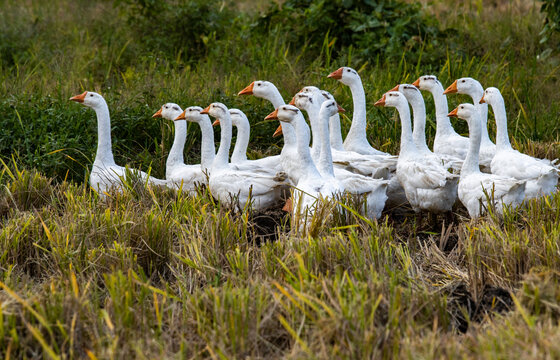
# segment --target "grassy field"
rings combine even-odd
[[[397,154],[400,129],[392,111],[374,108],[372,103],[398,82],[413,82],[420,74],[436,74],[445,86],[463,75],[479,79],[483,85],[500,87],[506,100],[510,134],[515,146],[531,154],[552,159],[560,156],[558,115],[560,111],[558,38],[539,43],[543,20],[538,3],[519,1],[465,1],[461,6],[450,0],[422,1],[423,17],[438,21],[441,37],[437,42],[404,44],[402,54],[380,54],[366,59],[357,55],[359,49],[338,47],[338,40],[327,36],[319,44],[293,44],[282,27],[258,27],[269,5],[266,1],[233,3],[214,1],[206,8],[178,1],[178,12],[147,12],[134,6],[142,1],[3,1],[0,6],[0,36],[0,158],[3,162],[0,177],[0,356],[7,359],[30,358],[150,359],[161,358],[551,358],[560,357],[560,196],[529,202],[524,209],[498,217],[491,214],[472,222],[459,210],[453,224],[435,227],[412,216],[387,214],[378,222],[367,222],[350,212],[316,224],[310,237],[300,238],[289,229],[289,219],[280,213],[237,213],[216,203],[204,188],[194,197],[132,184],[130,191],[101,199],[84,183],[96,149],[95,113],[67,99],[86,90],[100,91],[110,104],[115,160],[164,176],[166,159],[173,137],[173,125],[150,117],[163,103],[173,101],[184,107],[219,101],[247,112],[252,125],[250,157],[279,153],[283,140],[270,137],[278,124],[262,120],[273,109],[262,100],[235,96],[237,92],[257,78],[273,81],[287,99],[306,84],[330,90],[350,115],[343,117],[343,132],[350,127],[352,102],[349,90],[325,76],[343,64],[359,69],[366,89],[369,139],[376,147]],[[199,130],[190,126],[185,156],[188,163],[199,160]],[[427,139],[433,139],[435,122],[427,122]],[[467,97],[449,96],[450,109]],[[466,135],[466,123],[454,122],[456,129]],[[434,112],[430,97],[426,97],[429,120]]]

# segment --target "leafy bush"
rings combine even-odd
[[[187,59],[196,59],[204,56],[209,42],[225,35],[231,27],[235,18],[234,14],[218,0],[186,0],[172,1],[138,0],[115,0],[116,6],[123,6],[128,15],[128,22],[136,38],[138,44],[142,44],[150,52],[157,52],[169,58],[183,52]]]
[[[341,49],[352,46],[359,57],[366,60],[381,56],[396,58],[400,58],[404,50],[408,56],[418,55],[424,45],[433,51],[443,37],[443,33],[439,29],[437,20],[428,17],[423,14],[419,5],[396,0],[288,0],[281,5],[276,5],[260,20],[260,24],[269,27],[278,26],[290,39],[292,43],[301,46],[305,43],[313,47],[321,46],[327,33],[330,38],[336,38],[337,47]]]

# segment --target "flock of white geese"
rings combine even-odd
[[[166,164],[166,180],[156,179],[143,172],[119,166],[115,163],[111,149],[110,118],[107,102],[97,93],[87,91],[70,99],[96,110],[98,126],[98,147],[90,178],[91,186],[101,194],[121,186],[127,175],[133,173],[150,184],[168,186],[190,192],[199,184],[206,184],[212,195],[221,202],[262,209],[285,202],[284,209],[304,219],[311,219],[319,199],[331,199],[340,194],[348,193],[363,196],[367,206],[367,217],[378,220],[384,209],[409,204],[416,212],[425,211],[436,214],[450,212],[458,198],[474,219],[492,207],[501,214],[504,206],[519,207],[524,200],[549,195],[556,191],[559,171],[554,162],[529,156],[513,149],[509,140],[504,100],[498,88],[490,87],[485,90],[476,79],[460,78],[445,90],[434,75],[421,76],[412,84],[400,84],[385,94],[374,106],[397,108],[401,124],[400,154],[396,156],[377,150],[370,145],[366,136],[366,98],[360,75],[352,68],[342,67],[327,76],[350,87],[353,99],[353,116],[351,126],[346,138],[342,138],[339,113],[343,111],[330,93],[312,86],[304,87],[287,105],[275,85],[267,81],[254,81],[238,95],[252,95],[270,101],[275,110],[265,119],[276,119],[281,123],[274,135],[284,135],[284,145],[280,154],[255,160],[247,159],[246,153],[250,135],[250,125],[247,117],[240,109],[228,109],[224,104],[216,102],[205,108],[194,106],[182,109],[175,103],[166,103],[152,116],[174,121],[174,140]],[[202,132],[200,164],[188,165],[184,163],[183,152],[187,134],[187,121],[198,123]],[[432,152],[427,145],[425,134],[426,112],[425,103],[420,90],[430,92],[434,99],[437,128]],[[464,103],[449,113],[446,95],[454,93],[467,94],[472,98],[473,104]],[[452,127],[449,117],[457,117],[468,122],[469,138],[459,135]],[[488,105],[492,106],[497,128],[496,143],[491,142],[487,129]],[[215,153],[213,126],[221,127],[219,149]],[[237,138],[233,152],[230,158],[233,126],[237,127]],[[302,111],[307,113],[311,129],[305,121]],[[212,125],[209,115],[216,120]]]

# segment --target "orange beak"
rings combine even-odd
[[[83,103],[85,98],[87,94],[87,91],[86,91],[82,93],[82,94],[71,97],[69,100],[74,101],[81,103]]]
[[[290,212],[290,214],[293,210],[293,204],[291,196],[289,199],[287,199],[285,204],[282,210],[286,212]]]
[[[343,72],[343,67],[342,67],[337,70],[333,72],[326,77],[330,78],[333,78],[337,80],[340,80],[342,78]]]
[[[266,120],[274,119],[278,119],[278,109],[274,109],[276,110],[274,111],[268,115],[265,119]]]
[[[186,119],[186,108],[178,117],[173,120],[175,121],[182,120]]]
[[[344,113],[347,111],[339,105],[337,103],[338,112],[340,113]]]
[[[290,105],[294,106],[295,104],[295,96],[294,96],[289,103],[289,105]]]
[[[449,117],[458,117],[458,107],[456,108],[447,115]]]
[[[400,84],[397,84],[395,87],[390,90],[391,91],[399,91],[399,88]]]
[[[248,86],[246,87],[237,94],[239,95],[251,95],[253,94],[254,82],[253,82]]]
[[[212,126],[216,126],[221,124],[220,123],[219,119],[217,119],[213,122]]]
[[[199,113],[201,114],[209,114],[210,106],[212,105],[210,105],[208,106]]]
[[[282,130],[282,126],[281,123],[275,131],[273,135],[273,137],[275,137],[279,136],[283,134]]]
[[[418,88],[419,88],[420,82],[420,78],[417,79],[417,80],[412,83],[412,85],[413,85]]]
[[[480,99],[479,104],[487,103],[486,102],[484,98],[484,94],[483,97]]]
[[[160,108],[156,113],[154,113],[152,117],[155,118],[161,118],[162,116],[162,109],[164,108]]]
[[[381,99],[380,99],[373,105],[376,106],[385,106],[386,95],[384,94]]]
[[[457,80],[455,80],[443,93],[443,94],[447,94],[456,93],[458,92],[457,85]]]

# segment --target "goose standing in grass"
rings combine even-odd
[[[296,132],[291,122],[281,122],[273,136],[283,135],[284,141],[284,145],[281,150],[280,159],[282,168],[288,175],[292,184],[297,184],[300,178],[303,174],[297,160],[299,156],[297,146]],[[238,93],[238,95],[250,95],[267,100],[272,103],[274,109],[278,109],[281,105],[285,105],[285,102],[277,88],[274,84],[268,81],[257,80],[253,82]],[[301,120],[304,121],[303,115],[298,111],[295,116],[301,117]]]
[[[198,184],[207,184],[207,177],[200,164],[190,165],[185,165],[183,153],[187,134],[187,124],[185,118],[179,118],[183,111],[177,104],[171,103],[166,103],[152,116],[155,118],[165,118],[163,119],[174,121],[175,134],[173,143],[168,155],[166,163],[166,179],[177,182],[183,191],[194,191]],[[202,154],[202,160],[206,160],[204,154]]]
[[[380,218],[387,199],[387,188],[389,181],[385,180],[375,179],[358,174],[350,173],[342,177],[335,175],[332,158],[332,150],[330,146],[329,125],[330,120],[334,114],[344,110],[337,105],[336,101],[331,99],[322,102],[318,115],[319,131],[318,135],[322,144],[321,151],[318,161],[318,168],[321,175],[330,181],[337,181],[342,191],[352,194],[365,196],[368,218],[372,219],[376,219]]]
[[[247,149],[250,137],[250,123],[245,113],[238,109],[231,109],[229,110],[233,126],[237,128],[237,136],[233,152],[231,156],[231,164],[239,164],[250,163],[259,166],[272,169],[277,172],[282,171],[282,167],[279,155],[271,156],[266,157],[254,160],[247,160]]]
[[[474,104],[480,114],[481,126],[480,164],[483,170],[487,171],[490,167],[491,162],[496,152],[496,145],[491,141],[489,137],[487,124],[488,112],[488,108],[487,104],[479,104],[484,92],[482,85],[475,79],[469,77],[465,77],[456,80],[444,91],[443,95],[455,93],[469,95],[472,99]]]
[[[418,150],[425,156],[441,162],[447,169],[452,168],[455,173],[459,173],[460,172],[463,160],[456,157],[444,154],[434,154],[428,147],[426,141],[425,129],[426,121],[426,110],[424,100],[419,89],[413,85],[409,84],[401,84],[396,86],[390,91],[398,91],[402,93],[412,107],[413,117],[413,140]]]
[[[295,188],[293,192],[290,204],[284,209],[292,211],[296,217],[295,222],[306,226],[309,225],[315,212],[319,200],[332,198],[340,189],[338,183],[332,179],[325,179],[319,172],[311,156],[309,145],[310,139],[310,131],[301,114],[299,109],[291,105],[281,105],[273,112],[266,117],[267,120],[272,119],[278,119],[282,125],[282,129],[285,129],[288,125],[292,126],[296,134],[296,144],[297,150],[294,157],[287,160],[295,163],[288,167],[289,171],[298,171],[297,175],[290,175],[290,178],[297,178],[298,180],[294,185]],[[287,156],[283,154],[280,156]]]
[[[345,85],[349,86],[352,94],[353,102],[353,112],[352,124],[344,142],[344,148],[349,151],[353,151],[361,154],[374,155],[390,155],[386,153],[373,148],[369,143],[367,139],[366,125],[366,104],[365,93],[360,76],[355,70],[348,67],[342,67],[328,75],[328,77],[338,80]]]
[[[110,113],[106,101],[100,94],[94,92],[86,91],[84,93],[72,97],[69,99],[91,108],[96,112],[98,128],[98,139],[96,155],[90,175],[89,181],[92,187],[101,195],[113,188],[122,190],[124,181],[129,173],[130,174],[141,179],[151,185],[164,186],[173,186],[173,184],[164,180],[157,179],[142,171],[128,168],[120,166],[115,163],[112,151]]]
[[[507,126],[507,117],[505,107],[504,100],[499,90],[493,87],[486,89],[480,103],[491,105],[494,113],[497,127],[497,134],[496,139],[497,151],[491,162],[491,167],[492,173],[527,181],[525,195],[527,199],[534,198],[545,195],[549,195],[555,192],[559,177],[558,173],[558,169],[544,162],[540,159],[537,159],[513,149],[509,140]]]
[[[448,102],[441,82],[433,75],[424,75],[419,78],[412,84],[421,90],[428,91],[432,94],[434,100],[436,121],[436,132],[432,151],[436,154],[448,155],[463,160],[465,159],[469,148],[469,138],[459,135],[453,128],[448,116]]]
[[[426,157],[420,153],[413,140],[409,106],[404,95],[395,91],[390,91],[374,104],[378,106],[395,107],[398,111],[402,126],[401,135],[400,152],[398,160],[396,174],[405,191],[408,200],[416,212],[423,210],[433,213],[439,213],[450,212],[457,197],[458,176],[447,171],[440,162]]]
[[[238,170],[229,165],[229,153],[232,135],[232,123],[228,108],[223,103],[212,103],[200,113],[207,114],[218,119],[221,129],[221,136],[220,145],[211,169],[209,181],[209,185],[212,195],[224,203],[238,205],[243,209],[251,199],[252,207],[257,210],[266,208],[279,203],[288,188],[289,184],[285,173],[272,174],[268,171],[255,167],[251,170]]]
[[[469,132],[470,144],[468,153],[462,167],[458,189],[458,194],[459,198],[468,211],[470,218],[477,218],[488,209],[488,200],[492,200],[492,205],[498,213],[502,214],[504,205],[517,206],[521,204],[525,195],[526,182],[512,177],[493,174],[482,173],[479,168],[478,157],[481,140],[481,122],[479,118],[479,113],[473,104],[461,104],[447,116],[456,117],[467,121],[469,128]],[[500,145],[498,145],[498,156]]]

